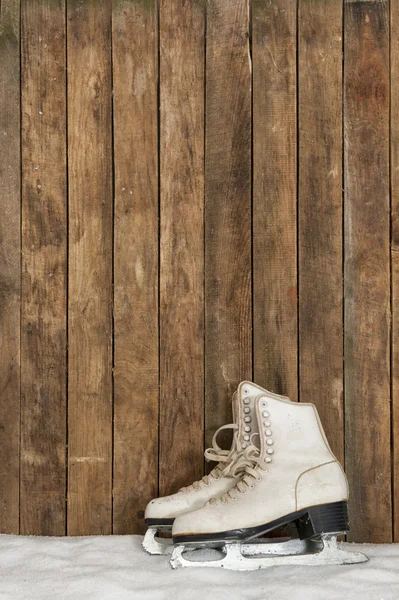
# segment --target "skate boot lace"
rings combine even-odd
[[[255,483],[261,481],[260,471],[266,472],[267,470],[265,459],[261,457],[259,448],[254,442],[254,437],[260,435],[257,433],[253,433],[248,447],[239,451],[239,457],[231,469],[231,476],[239,479],[236,485],[230,490],[218,498],[213,498],[208,501],[208,504],[215,505],[219,502],[225,504],[231,501],[236,501],[238,498],[237,494],[246,494],[248,489],[254,489]]]
[[[218,464],[209,474],[204,476],[200,480],[193,482],[190,486],[182,487],[179,491],[185,493],[193,490],[196,491],[200,490],[202,485],[209,486],[211,482],[211,477],[215,480],[228,476],[236,478],[240,477],[242,473],[234,469],[235,466],[242,457],[242,450],[240,441],[238,435],[238,424],[229,424],[221,427],[214,433],[212,440],[212,447],[205,450],[204,454],[207,461],[218,462]],[[217,442],[217,438],[220,432],[229,429],[235,430],[231,450],[225,450],[220,447]]]

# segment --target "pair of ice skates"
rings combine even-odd
[[[173,568],[192,566],[222,567],[235,570],[252,570],[275,565],[290,564],[295,565],[348,564],[366,561],[367,557],[361,553],[344,551],[337,544],[337,536],[349,530],[347,509],[348,493],[347,479],[340,464],[331,452],[315,406],[311,404],[290,402],[289,398],[271,393],[250,382],[242,382],[232,398],[234,423],[220,428],[213,437],[212,448],[205,451],[205,457],[218,463],[209,475],[172,495],[152,500],[146,508],[145,519],[148,529],[143,542],[144,549],[151,554],[172,554],[170,562]],[[225,428],[235,430],[231,450],[222,450],[217,443],[218,433]],[[199,553],[191,551],[203,548],[215,548],[219,557],[209,561],[197,560]],[[287,538],[258,538],[281,527],[291,528],[292,534]],[[172,531],[172,543],[158,537],[158,532]]]

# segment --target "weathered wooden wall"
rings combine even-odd
[[[333,449],[346,467],[351,489],[352,540],[374,542],[399,540],[399,0],[14,0],[0,0],[0,357],[0,533],[62,535],[142,532],[145,503],[154,496],[170,492],[203,474],[203,447],[217,427],[231,420],[229,398],[239,380],[249,378],[281,394],[317,404]]]

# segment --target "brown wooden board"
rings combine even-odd
[[[392,145],[392,163],[393,167],[392,174],[392,199],[394,203],[392,207],[393,211],[392,247],[391,251],[392,255],[392,331],[392,432],[393,444],[392,452],[393,496],[393,541],[398,543],[399,539],[399,343],[398,339],[399,319],[399,248],[398,242],[399,238],[397,226],[398,203],[397,194],[397,184],[394,172],[398,157],[396,145],[397,141],[393,140]],[[393,126],[392,131],[393,137],[396,137],[395,126]],[[396,113],[396,106],[394,110]]]
[[[66,195],[66,75],[65,52],[65,7],[63,2],[55,3],[50,0],[23,0],[22,5],[22,259],[21,398],[21,449],[20,526],[22,534],[65,535],[66,518],[66,258],[67,248]]]
[[[0,375],[0,453],[1,457],[0,470],[0,533],[19,533],[19,458],[20,424],[20,276],[20,220],[21,206],[20,173],[20,0],[3,0],[0,5],[0,186],[2,193],[2,215],[0,221]]]
[[[299,174],[298,229],[299,259],[298,268],[299,290],[299,361],[300,401],[314,403],[317,407],[325,430],[333,451],[343,464],[344,458],[343,362],[343,285],[342,192],[342,0],[330,0],[324,3],[317,0],[301,0],[299,4],[298,59],[299,87]]]
[[[141,533],[143,528],[143,511],[147,502],[157,495],[158,489],[158,201],[157,96],[158,57],[157,0],[133,3],[129,0],[117,0],[113,5],[114,156],[115,176],[114,275],[114,354],[115,358],[114,381],[115,398],[114,415],[114,459],[113,530],[114,534]]]
[[[207,6],[206,63],[205,225],[205,363],[206,443],[210,444],[212,436],[217,428],[231,421],[231,397],[239,382],[244,379],[252,379],[251,243],[251,61],[249,41],[250,23],[249,0],[208,0]]]
[[[346,467],[351,493],[350,508],[351,528],[350,539],[360,542],[390,542],[392,537],[390,429],[390,355],[389,351],[390,291],[389,248],[390,231],[389,214],[389,5],[387,1],[375,2],[345,2],[345,24],[344,103],[345,217],[345,310],[345,431]]]
[[[203,468],[203,457],[204,323],[203,281],[204,153],[204,0],[183,3],[179,0],[161,0],[160,9],[160,242],[160,493],[168,493],[200,476]]]
[[[69,413],[68,492],[68,534],[107,534],[112,532],[112,267],[112,221],[113,209],[112,186],[112,121],[111,96],[111,0],[68,0],[68,110],[69,240],[69,303],[68,326],[69,391],[68,404]]]
[[[392,409],[392,432],[393,452],[392,456],[393,510],[393,541],[399,542],[399,80],[399,4],[398,0],[391,0],[391,27],[390,31],[391,53],[391,120],[391,181],[392,199],[391,250],[392,284]]]
[[[293,401],[298,399],[297,348],[297,199],[296,64],[296,32],[297,0],[274,0],[270,2],[254,0],[252,9],[253,107],[253,238],[254,379],[257,383],[277,393],[287,394]]]

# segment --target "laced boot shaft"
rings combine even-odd
[[[223,477],[238,479],[242,476],[244,467],[250,465],[247,457],[252,456],[254,452],[260,452],[255,440],[259,440],[258,427],[258,421],[256,413],[256,399],[259,393],[265,391],[251,382],[242,382],[235,393],[233,399],[233,415],[235,419],[235,423],[222,426],[217,430],[212,439],[212,447],[207,449],[204,454],[207,461],[212,461],[220,463],[211,472],[189,486],[183,487],[179,490],[183,493],[188,493],[193,490],[198,492],[203,486],[210,486],[212,479],[217,481]],[[230,429],[234,431],[232,446],[230,450],[224,450],[216,443],[219,433]]]
[[[258,433],[254,433],[251,437],[251,443],[243,450],[239,453],[239,457],[231,470],[232,476],[239,480],[234,487],[219,498],[211,498],[209,502],[212,506],[220,503],[225,504],[230,501],[238,500],[237,493],[243,494],[247,493],[247,489],[254,489],[254,481],[261,482],[261,475],[258,471],[267,472],[267,468],[265,459],[261,457],[261,453],[259,447],[255,440],[260,437]]]
[[[273,449],[272,428],[271,417],[265,396],[260,395],[257,399],[255,406],[255,415],[257,423],[257,431],[250,436],[250,443],[239,451],[240,455],[232,470],[235,477],[241,480],[230,490],[219,498],[213,498],[209,500],[212,505],[216,505],[220,501],[223,505],[230,501],[235,501],[238,499],[237,494],[246,494],[248,490],[254,489],[256,483],[262,481],[263,476],[268,470],[267,465],[272,462]],[[288,401],[290,400],[285,397],[281,397]],[[273,396],[277,396],[271,393],[268,393]]]
[[[240,478],[247,459],[243,459],[243,452],[248,449],[246,456],[250,456],[252,446],[256,443],[258,431],[258,421],[256,413],[256,399],[260,393],[265,392],[261,387],[249,382],[241,382],[232,398],[233,423],[223,426],[214,434],[211,447],[204,452],[206,460],[218,463],[210,473],[188,486],[184,486],[174,494],[152,500],[146,507],[145,518],[147,525],[163,522],[169,524],[178,516],[202,507],[210,498],[221,496],[234,486]],[[230,449],[221,448],[218,442],[219,433],[225,430],[232,430],[234,434],[232,444]]]
[[[205,450],[204,455],[207,461],[211,462],[211,461],[220,463],[208,474],[204,476],[199,480],[194,482],[189,486],[182,487],[179,491],[183,493],[188,493],[193,490],[198,492],[201,488],[201,484],[207,487],[211,485],[211,478],[216,481],[219,481],[222,477],[230,475],[234,464],[239,459],[238,442],[238,436],[234,435],[232,447],[230,450],[225,450],[220,447],[217,442],[217,438],[221,431],[232,429],[232,430],[236,431],[240,428],[236,423],[221,426],[212,437],[212,447]]]
[[[291,402],[288,398],[264,391],[260,393],[255,402],[257,429],[241,447],[241,451],[230,472],[236,479],[235,484],[223,493],[209,499],[204,507],[178,518],[173,526],[173,537],[182,541],[185,535],[213,535],[213,533],[235,531],[234,535],[243,535],[244,530],[261,528],[265,525],[311,507],[346,502],[348,498],[347,482],[341,466],[332,453],[327,441],[315,405]]]

